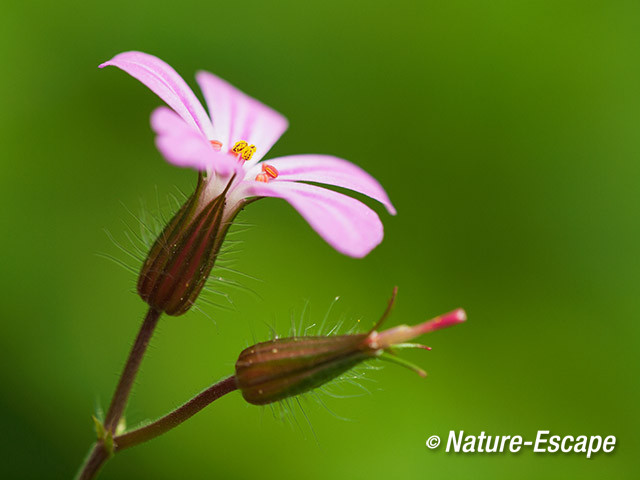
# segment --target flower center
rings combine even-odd
[[[255,179],[257,181],[265,183],[269,182],[269,181],[278,177],[279,173],[277,169],[271,165],[262,162],[262,172],[257,175]]]
[[[251,159],[257,148],[253,144],[249,145],[248,142],[242,140],[236,142],[230,151],[237,156],[243,160],[247,161]]]

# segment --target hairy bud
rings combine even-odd
[[[331,336],[308,336],[285,338],[259,343],[244,350],[240,355],[236,363],[236,379],[238,387],[247,402],[258,405],[267,404],[312,390],[339,376],[363,361],[375,358],[393,361],[409,367],[421,375],[426,375],[421,369],[395,356],[394,349],[405,348],[428,348],[421,345],[403,343],[425,333],[466,321],[464,310],[460,309],[412,327],[404,325],[381,332],[375,331],[388,315],[394,302],[397,288],[394,293],[384,314],[374,328],[369,333]]]
[[[226,190],[203,206],[202,200],[205,183],[201,176],[194,193],[168,223],[153,245],[141,270],[137,285],[138,292],[142,299],[156,310],[175,316],[183,314],[190,309],[200,293],[210,273],[231,222],[232,218],[225,219]]]

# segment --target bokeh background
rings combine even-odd
[[[225,260],[242,274],[219,272],[242,287],[224,286],[235,306],[228,310],[202,304],[202,312],[163,320],[143,365],[127,415],[129,425],[160,415],[231,371],[238,352],[255,338],[266,340],[271,323],[282,333],[308,301],[311,323],[322,318],[335,295],[341,297],[331,316],[370,325],[380,314],[393,285],[400,286],[399,302],[390,323],[417,322],[462,305],[469,313],[468,323],[424,339],[435,350],[405,354],[431,373],[425,381],[401,367],[387,366],[362,384],[372,393],[345,399],[324,398],[327,408],[304,401],[313,432],[302,414],[277,421],[270,410],[246,405],[236,391],[171,433],[116,457],[102,472],[103,479],[394,478],[637,478],[640,422],[638,377],[640,106],[640,4],[630,1],[545,1],[243,2],[196,1],[4,2],[0,22],[0,103],[1,315],[0,354],[0,466],[3,478],[71,478],[94,438],[90,416],[100,404],[106,407],[146,307],[133,292],[135,275],[96,254],[106,254],[138,267],[108,239],[103,228],[122,241],[126,222],[139,229],[130,213],[171,207],[167,195],[193,188],[195,173],[168,166],[154,147],[148,115],[161,102],[142,85],[115,68],[100,71],[96,66],[121,51],[136,49],[156,54],[174,66],[193,87],[196,69],[209,69],[287,115],[292,126],[270,154],[330,153],[355,161],[382,181],[400,213],[392,218],[371,201],[385,223],[386,239],[367,259],[355,260],[336,254],[284,201],[268,199],[252,205],[240,218],[252,227],[233,238],[242,241]],[[588,459],[576,454],[453,455],[425,448],[426,437],[454,430],[533,437],[539,428],[563,435],[617,435],[616,453]]]

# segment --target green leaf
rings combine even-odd
[[[92,416],[92,420],[93,420],[97,437],[99,441],[104,439],[105,435],[106,432],[103,424],[96,416]]]

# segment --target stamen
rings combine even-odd
[[[251,145],[247,147],[242,151],[242,158],[246,161],[250,160],[255,152],[257,150],[256,149],[255,145]]]
[[[219,151],[221,150],[222,146],[223,145],[221,141],[215,140],[210,140],[210,142],[214,150]]]
[[[232,148],[230,152],[240,156],[243,160],[247,161],[251,159],[256,150],[255,144],[250,145],[245,141],[237,141]]]
[[[277,169],[271,165],[264,163],[262,163],[262,170],[270,179],[274,179],[278,177],[279,173]]]
[[[258,174],[255,178],[256,181],[267,183],[267,182],[278,177],[279,173],[277,169],[271,165],[262,163],[262,172]]]
[[[249,144],[245,141],[239,141],[234,144],[234,145],[231,150],[233,153],[240,154],[248,145]]]

